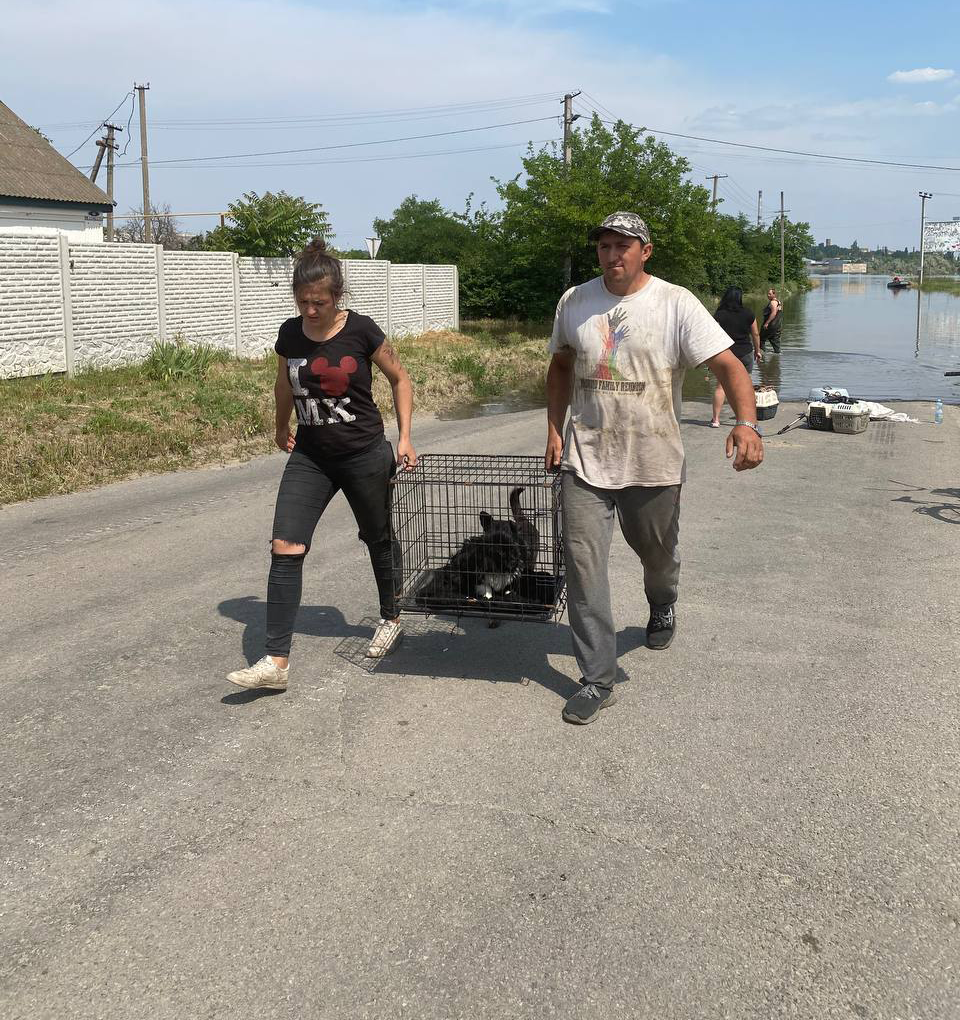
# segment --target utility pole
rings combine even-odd
[[[718,180],[729,176],[725,174],[715,174],[713,175],[709,175],[704,178],[707,180],[713,180],[713,184],[712,201],[711,205],[713,214],[716,212]]]
[[[114,216],[112,203],[114,196],[114,151],[118,149],[118,145],[114,141],[114,131],[123,131],[122,127],[109,123],[105,125],[107,129],[106,145],[107,153],[107,172],[106,191],[108,198],[111,202],[111,207],[107,214],[106,223],[106,241],[111,242],[114,238]]]
[[[90,174],[90,179],[95,184],[103,158],[107,143],[106,138],[101,138],[96,143],[99,150]]]
[[[143,193],[144,238],[146,243],[152,243],[151,204],[150,206],[147,142],[145,91],[149,89],[149,82],[145,85],[133,85],[139,94],[139,111],[141,146],[141,158]]]
[[[757,227],[760,228],[762,223],[762,189],[758,191],[757,219]]]
[[[927,199],[932,199],[933,194],[921,191],[918,194],[921,199],[921,216],[920,239],[920,264],[918,290],[922,287],[923,279],[924,259],[925,245],[924,241],[925,225],[925,203]]]
[[[581,115],[573,114],[572,100],[581,94],[580,89],[576,93],[564,95],[563,100],[564,107],[563,122],[563,155],[565,167],[569,169],[572,165],[572,124]],[[564,260],[564,289],[570,288],[572,274],[572,264],[571,259],[568,254]]]
[[[785,284],[785,222],[784,199],[784,193],[782,190],[780,193],[780,285],[782,290]]]

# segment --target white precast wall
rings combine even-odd
[[[390,333],[395,336],[421,333],[424,329],[424,308],[423,267],[418,265],[391,265],[389,277],[390,321]]]
[[[424,308],[423,315],[425,331],[446,329],[459,328],[459,292],[457,267],[450,265],[437,266],[426,265],[422,267],[423,275]]]
[[[344,271],[346,293],[345,302],[351,309],[372,318],[386,334],[392,335],[390,310],[389,277],[394,268],[389,262],[346,260],[342,263]]]
[[[297,313],[291,292],[292,260],[241,258],[230,252],[165,252],[155,245],[70,243],[67,238],[30,233],[0,233],[0,378],[69,371],[86,366],[109,367],[144,359],[156,339],[170,340],[181,334],[185,340],[224,347],[242,355],[256,356],[273,347],[280,323]],[[388,335],[458,327],[457,267],[394,265],[385,261],[344,261],[345,304],[373,318]]]
[[[75,366],[113,367],[145,358],[159,333],[159,295],[157,247],[149,244],[91,244],[69,244],[73,347]]]
[[[28,238],[0,234],[0,377],[9,378],[66,370],[66,360],[59,244],[58,237],[38,235]]]
[[[272,349],[276,341],[279,325],[288,318],[298,315],[291,288],[292,270],[292,259],[258,258],[239,257],[241,343],[240,354],[253,357],[260,356],[265,350]]]
[[[180,336],[191,341],[235,350],[236,338],[234,261],[238,257],[229,252],[162,252],[162,285],[164,339]]]

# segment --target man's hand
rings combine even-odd
[[[285,453],[289,453],[293,451],[295,443],[295,436],[288,426],[282,426],[277,428],[275,436],[275,441],[278,448]]]
[[[726,455],[728,459],[733,456],[736,448],[736,456],[733,462],[733,468],[737,471],[749,470],[758,466],[763,460],[764,453],[762,438],[748,426],[735,426],[729,434],[726,440]]]
[[[561,436],[551,429],[547,442],[544,461],[546,471],[554,471],[559,470],[562,462],[563,446],[563,441]]]
[[[398,440],[397,449],[397,455],[398,465],[405,471],[412,471],[417,465],[417,456],[414,447],[409,439]]]

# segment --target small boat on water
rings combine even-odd
[[[892,281],[887,283],[887,288],[892,289],[905,289],[911,287],[911,281],[903,281],[899,279],[895,279]]]

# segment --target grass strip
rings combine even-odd
[[[264,359],[233,359],[220,354],[192,356],[187,352],[157,350],[144,364],[99,371],[83,371],[71,378],[60,375],[1,381],[0,390],[0,505],[82,490],[138,475],[245,459],[272,450],[274,429],[273,389],[277,357],[271,353]],[[443,330],[394,340],[394,345],[413,382],[416,408],[421,412],[443,413],[475,402],[518,395],[535,399],[542,395],[546,364],[545,333],[533,338],[516,331],[496,334],[479,324],[472,335]],[[392,395],[385,377],[375,371],[374,395],[386,419],[393,419]]]

